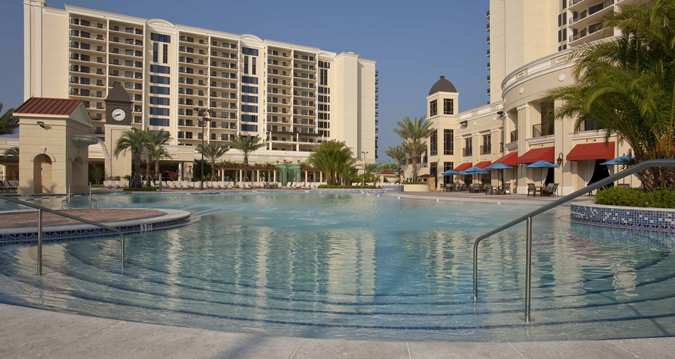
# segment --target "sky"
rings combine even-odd
[[[425,98],[429,89],[440,75],[444,75],[454,83],[460,94],[460,111],[487,103],[486,13],[489,0],[426,0],[422,1],[380,0],[345,0],[337,1],[297,0],[248,0],[242,1],[220,0],[77,0],[64,1],[47,0],[48,6],[62,8],[64,3],[147,18],[161,18],[175,23],[234,33],[253,34],[262,38],[315,47],[334,52],[351,51],[376,61],[379,74],[379,161],[388,161],[383,151],[389,146],[399,144],[400,140],[393,130],[399,120],[407,116],[422,116],[425,112]],[[0,0],[0,41],[2,45],[0,99],[6,109],[21,104],[23,93],[23,0]]]

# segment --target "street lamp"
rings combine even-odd
[[[197,121],[202,130],[201,142],[202,146],[200,167],[200,190],[204,190],[204,156],[205,134],[205,129],[208,124],[209,118],[215,116],[214,110],[207,108],[194,108],[194,110],[197,114],[197,116],[203,117]]]

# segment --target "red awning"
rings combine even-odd
[[[493,162],[498,163],[502,163],[506,165],[512,166],[516,166],[518,163],[518,152],[514,151],[502,157],[495,161]]]
[[[482,169],[487,167],[491,165],[491,161],[481,161],[474,166]]]
[[[567,160],[574,161],[597,160],[607,160],[615,158],[615,142],[597,142],[593,143],[578,144],[567,154]]]
[[[472,167],[472,162],[466,162],[468,163],[463,163],[458,166],[453,170],[457,171],[463,171],[467,169]]]
[[[537,148],[532,149],[527,152],[518,158],[518,164],[530,164],[541,160],[546,161],[550,163],[554,163],[554,156],[555,150],[553,146],[549,147]]]

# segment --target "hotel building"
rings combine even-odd
[[[253,35],[242,35],[174,24],[162,19],[147,19],[67,5],[62,9],[47,7],[44,0],[24,0],[24,98],[41,97],[78,99],[83,102],[95,125],[95,132],[103,139],[106,95],[113,84],[120,83],[133,97],[132,123],[134,127],[168,131],[171,135],[170,152],[186,164],[194,159],[193,146],[204,141],[224,144],[238,135],[260,136],[267,145],[250,157],[253,163],[295,162],[304,161],[312,150],[325,140],[344,141],[361,161],[375,162],[377,150],[377,74],[375,62],[351,52],[336,53],[312,47],[262,39]],[[204,123],[196,108],[210,108],[214,114]],[[99,159],[104,151],[94,144],[90,149],[90,158]],[[240,154],[231,149],[224,159],[239,160]]]
[[[604,27],[604,19],[627,4],[638,4],[641,0],[491,0],[487,16],[489,105],[460,112],[440,112],[437,105],[451,98],[457,109],[459,98],[458,92],[448,80],[441,78],[433,87],[427,98],[427,115],[436,131],[428,141],[428,148],[421,173],[435,178],[438,187],[459,179],[441,175],[446,169],[462,170],[472,166],[485,167],[495,161],[514,166],[513,170],[504,170],[504,177],[510,189],[526,194],[528,183],[559,183],[559,194],[568,194],[607,174],[607,167],[599,165],[602,161],[630,153],[630,148],[614,135],[605,143],[606,132],[592,123],[583,123],[580,129],[575,129],[575,118],[559,119],[554,115],[562,103],[550,99],[548,95],[555,88],[575,83],[573,53],[580,46],[619,35],[619,29]],[[527,168],[527,164],[543,159],[560,166],[549,171]],[[481,180],[497,185],[501,177],[494,173]]]

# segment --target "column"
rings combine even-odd
[[[521,156],[529,150],[526,140],[531,136],[531,107],[528,103],[517,108],[517,128],[518,134],[517,145],[519,157]],[[531,181],[528,175],[528,170],[526,165],[518,165],[518,175],[516,180],[517,184],[517,190],[519,194],[527,193],[527,183]]]
[[[323,173],[321,170],[319,173],[319,182],[322,183],[323,183]]]
[[[308,180],[308,172],[306,169],[304,172],[304,181],[305,185],[307,184]]]
[[[243,171],[241,168],[239,171],[239,182],[243,182]]]
[[[277,182],[277,178],[276,173],[277,173],[275,169],[273,172],[273,182],[275,183]]]
[[[260,171],[258,170],[256,170],[256,182],[260,182]]]
[[[572,169],[577,165],[572,161],[566,161],[566,155],[571,150],[572,144],[569,138],[568,134],[572,132],[575,120],[571,118],[560,119],[556,117],[554,121],[555,156],[556,161],[561,155],[563,160],[559,168],[554,169],[555,177],[554,182],[559,184],[559,194],[565,195],[575,191],[573,173],[577,172]],[[564,101],[560,100],[555,100],[554,107],[556,110],[563,106]]]

